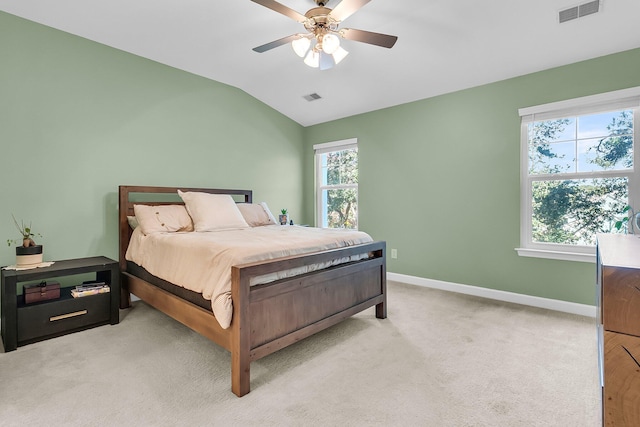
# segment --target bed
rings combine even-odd
[[[248,190],[227,190],[198,188],[134,186],[119,186],[119,261],[122,278],[121,308],[130,307],[132,294],[216,343],[231,353],[231,391],[240,397],[250,392],[250,363],[327,328],[370,307],[375,307],[375,317],[382,319],[386,318],[386,265],[385,242],[375,241],[319,251],[233,265],[230,269],[230,299],[232,303],[229,325],[222,326],[203,296],[154,275],[135,263],[126,259],[127,250],[134,235],[130,220],[134,215],[134,205],[155,206],[184,204],[181,200],[174,200],[178,191],[232,196],[239,203],[252,204],[252,192]],[[292,276],[263,282],[258,279],[301,269],[310,271]],[[322,265],[321,270],[307,267]]]

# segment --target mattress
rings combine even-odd
[[[194,292],[200,293],[204,299],[211,301],[211,308],[221,327],[225,329],[230,326],[233,308],[231,297],[231,266],[253,262],[266,261],[288,256],[306,254],[366,243],[374,241],[369,235],[360,231],[337,229],[324,229],[309,227],[271,225],[267,226],[208,232],[164,232],[144,235],[138,226],[133,232],[125,258],[143,268],[152,275]],[[368,253],[356,256],[336,259],[327,263],[314,264],[257,277],[252,279],[251,285],[266,283],[366,257]]]

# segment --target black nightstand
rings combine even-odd
[[[120,276],[117,262],[102,256],[96,257],[57,261],[52,266],[23,270],[1,270],[1,333],[5,352],[14,350],[19,346],[102,325],[119,323]],[[109,284],[111,292],[75,298],[71,296],[71,287],[61,289],[61,295],[59,299],[44,301],[28,305],[24,304],[24,296],[16,294],[16,283],[50,279],[65,276],[71,276],[86,273],[95,273],[96,280]]]

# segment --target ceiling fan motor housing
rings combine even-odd
[[[314,21],[317,25],[327,24],[331,21],[336,22],[328,16],[332,9],[322,6],[313,8],[306,12],[305,15],[309,20]]]

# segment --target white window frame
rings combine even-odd
[[[332,189],[355,189],[358,193],[358,184],[322,185],[322,176],[321,155],[331,152],[344,150],[358,148],[358,142],[356,137],[348,139],[313,145],[315,160],[315,177],[316,203],[315,216],[314,220],[317,227],[322,227],[321,221],[322,215],[322,194],[323,190]],[[359,217],[358,219],[358,227],[359,225]],[[356,214],[357,216],[360,210]]]
[[[563,174],[554,174],[554,179],[581,179],[598,178],[609,175],[614,176],[626,176],[628,180],[629,203],[636,213],[640,207],[640,87],[626,89],[519,109],[519,114],[521,118],[521,190],[520,247],[515,249],[520,256],[587,262],[596,262],[595,246],[566,245],[554,243],[541,243],[533,242],[531,220],[532,214],[531,197],[531,178],[528,173],[529,165],[528,136],[528,124],[534,121],[539,121],[592,114],[602,112],[630,109],[634,110],[634,148],[633,169],[629,171],[611,171]]]

